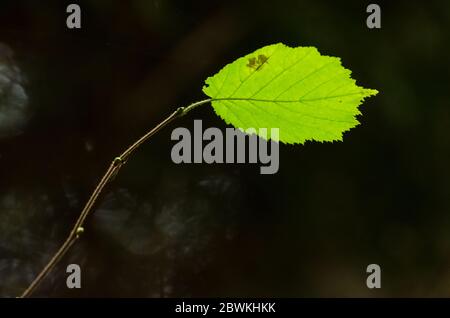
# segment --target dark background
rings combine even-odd
[[[178,107],[205,98],[201,91],[205,79],[233,60],[267,44],[281,42],[293,46],[316,46],[322,54],[339,56],[360,85],[381,91],[362,105],[361,125],[344,135],[344,143],[308,143],[302,146],[280,145],[280,171],[274,175],[259,175],[259,165],[175,165],[170,158],[172,128],[181,126],[191,127],[194,119],[203,119],[203,125],[226,129],[226,124],[215,115],[210,106],[202,107],[167,127],[136,153],[107,190],[86,226],[86,233],[42,285],[34,296],[94,297],[271,296],[279,297],[364,296],[450,296],[450,126],[448,42],[450,1],[376,1],[382,8],[382,29],[367,29],[366,22],[368,1],[193,1],[72,1],[82,6],[82,30],[67,30],[65,1],[0,1],[0,70],[12,75],[16,90],[4,83],[0,108],[0,296],[17,297],[40,271],[64,239],[93,188],[113,157]],[[82,265],[82,289],[67,290],[65,268],[70,262]],[[382,289],[370,291],[366,286],[366,265],[378,263],[382,270]]]

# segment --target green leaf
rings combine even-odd
[[[207,79],[203,88],[204,93],[212,99],[212,105],[216,113],[229,124],[244,131],[248,129],[279,128],[279,140],[286,143],[303,143],[308,140],[323,141],[342,141],[342,133],[360,124],[355,117],[360,114],[358,107],[366,96],[376,95],[378,91],[357,86],[354,80],[350,77],[351,71],[342,66],[339,58],[321,55],[315,47],[299,47],[293,48],[280,43],[261,48],[227,65],[215,75]]]

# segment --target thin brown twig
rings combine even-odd
[[[87,217],[88,217],[104,188],[120,170],[134,151],[138,149],[142,144],[161,129],[175,119],[183,116],[193,109],[201,105],[211,102],[213,99],[205,99],[185,107],[180,107],[155,127],[140,138],[130,146],[119,156],[114,159],[97,185],[73,226],[70,233],[64,242],[47,264],[23,293],[20,297],[21,298],[29,297],[67,252],[84,231],[83,226]]]

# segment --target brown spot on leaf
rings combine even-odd
[[[256,58],[257,57],[253,57],[249,58],[248,63],[246,66],[256,71],[262,68],[263,65],[267,62],[268,58],[268,57],[263,54],[261,54]]]

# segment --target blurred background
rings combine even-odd
[[[381,6],[382,29],[367,29],[366,22],[368,1],[188,1],[150,0],[114,1],[0,1],[0,297],[19,296],[59,247],[108,164],[128,145],[178,107],[205,98],[201,90],[205,79],[233,60],[267,44],[282,42],[291,46],[316,46],[322,54],[339,56],[360,85],[381,91],[362,105],[361,125],[344,135],[344,143],[308,143],[302,146],[280,145],[280,171],[274,175],[259,175],[259,165],[227,164],[174,164],[170,158],[172,129],[180,126],[192,128],[194,119],[203,119],[203,126],[228,127],[208,106],[199,108],[164,129],[136,153],[105,192],[85,227],[86,233],[33,295],[44,297],[184,297],[192,296],[355,297],[415,297],[450,296],[450,149],[449,60],[450,1],[373,1]],[[82,289],[69,290],[66,286],[66,266],[74,262],[82,267]],[[366,287],[366,266],[373,263],[381,265],[382,289],[371,290]],[[81,30],[66,28],[66,6],[71,2],[81,5]]]

